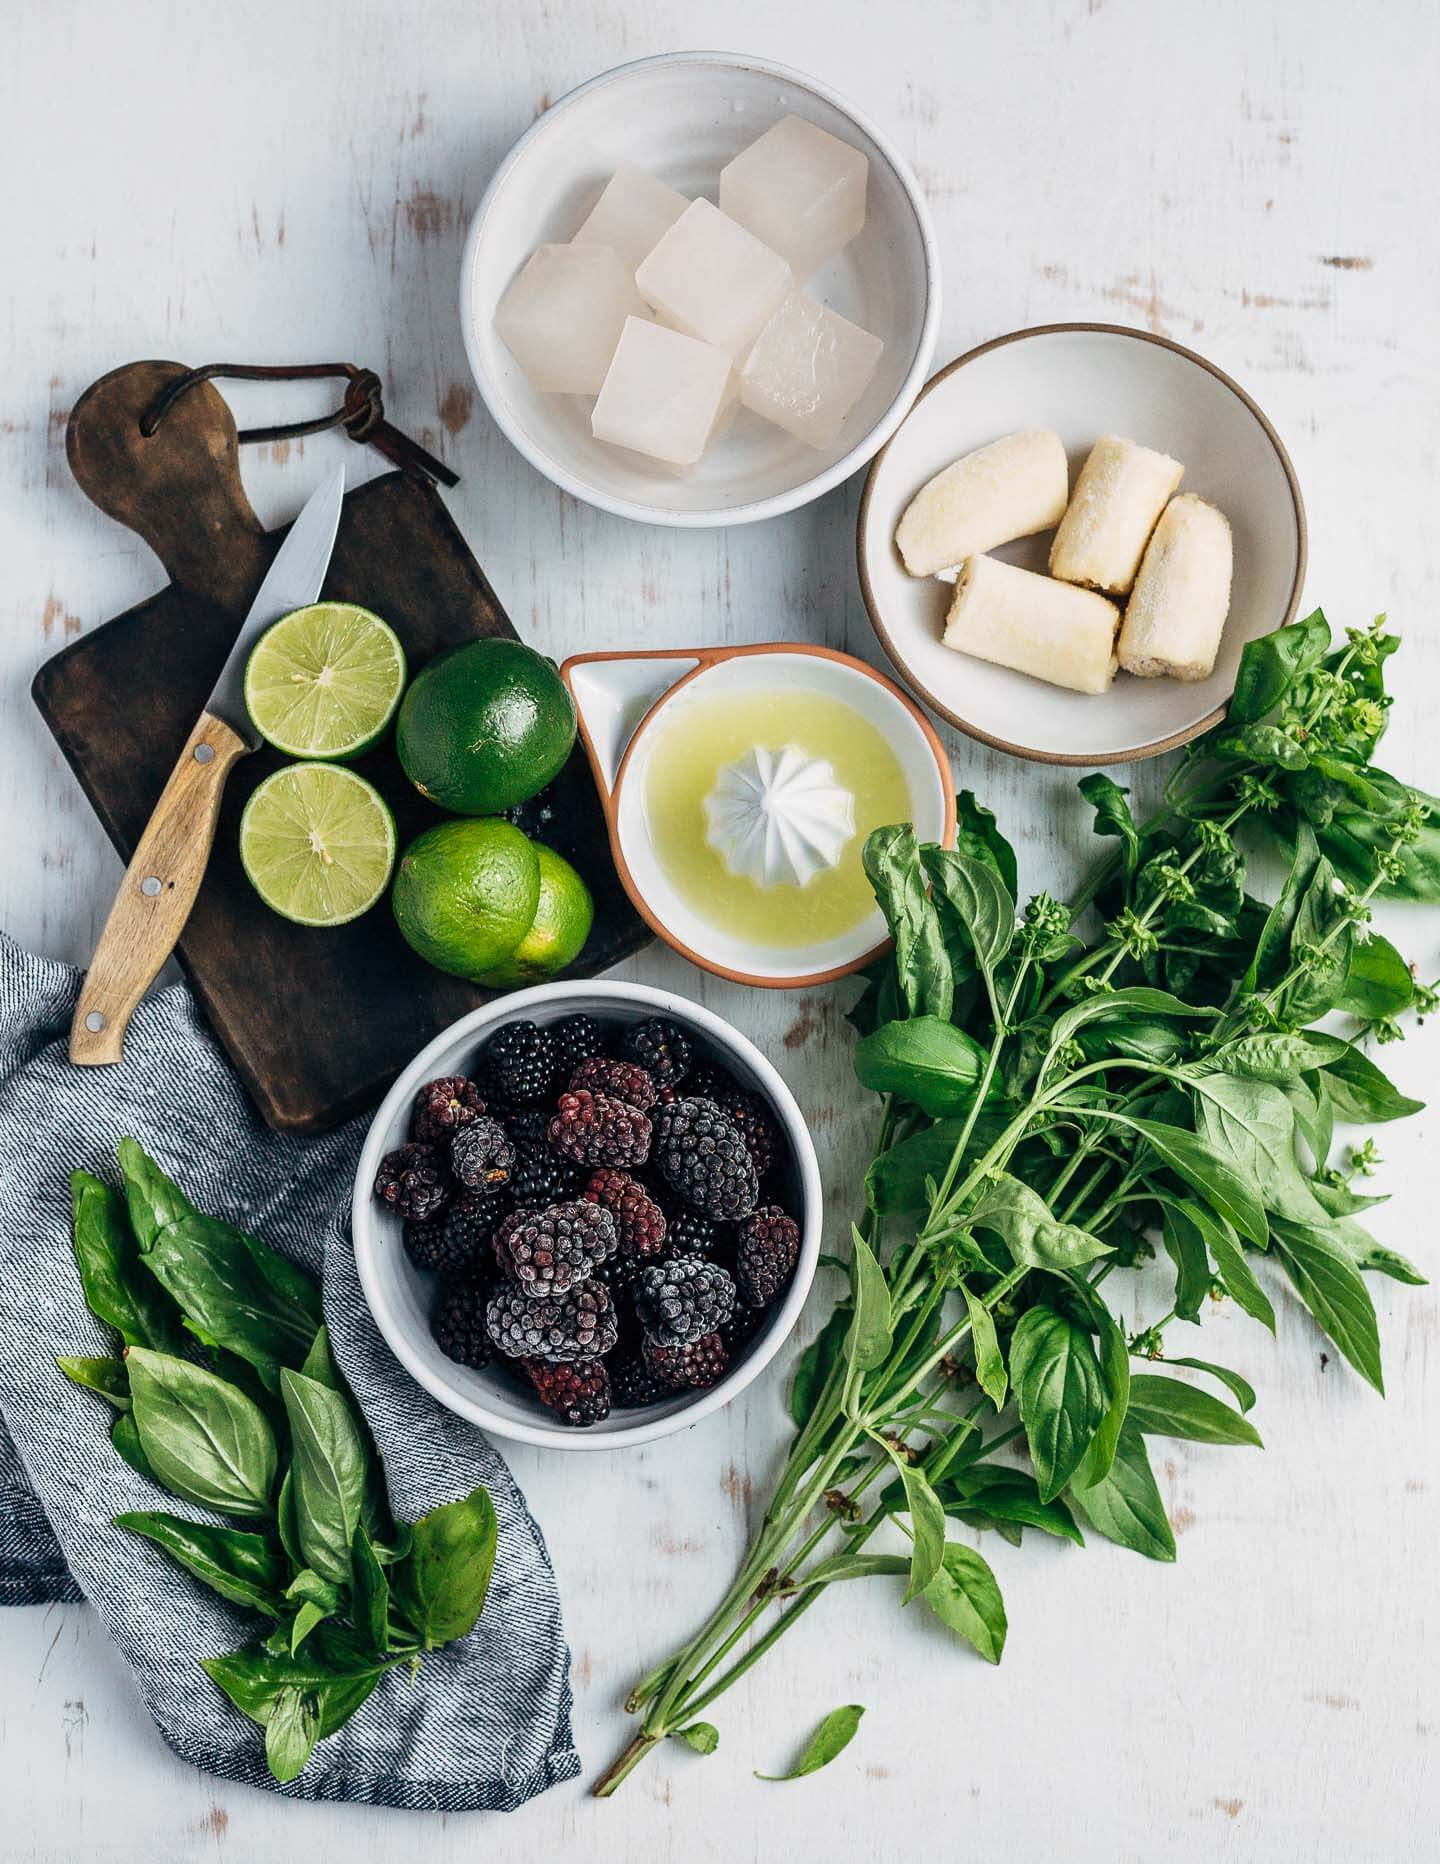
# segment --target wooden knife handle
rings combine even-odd
[[[170,776],[133,855],[102,932],[76,1006],[70,1032],[69,1059],[79,1065],[113,1064],[122,1060],[125,1031],[133,1011],[171,953],[187,921],[206,869],[214,838],[223,789],[232,766],[251,748],[229,725],[209,713],[202,713]]]

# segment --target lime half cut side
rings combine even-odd
[[[406,658],[396,632],[378,615],[355,604],[324,601],[292,612],[271,625],[252,650],[245,672],[244,697],[251,721],[269,744],[293,757],[341,760],[357,757],[376,743],[392,719],[406,684]]]
[[[397,836],[393,814],[374,786],[345,767],[312,761],[287,766],[269,776],[254,791],[243,811],[240,827],[240,853],[245,872],[265,903],[282,916],[305,926],[338,926],[355,918],[375,904],[388,885],[395,859]]]

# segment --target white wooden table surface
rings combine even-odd
[[[67,476],[61,441],[71,400],[99,372],[133,357],[350,358],[383,371],[389,409],[465,475],[450,506],[522,632],[547,651],[793,636],[876,656],[852,568],[857,484],[790,518],[726,534],[638,529],[565,500],[512,455],[470,393],[454,305],[462,231],[496,160],[550,98],[621,59],[715,41],[814,70],[891,130],[930,193],[947,273],[940,362],[1003,330],[1066,317],[1134,323],[1197,346],[1252,389],[1288,442],[1309,503],[1311,598],[1348,623],[1384,607],[1409,637],[1387,762],[1436,788],[1440,240],[1434,222],[1440,17],[1426,0],[1350,8],[1329,0],[886,0],[733,0],[722,10],[678,0],[257,0],[220,7],[167,0],[7,0],[0,88],[4,261],[0,276],[0,926],[47,954],[85,959],[120,870],[27,696],[43,658],[157,584],[148,551],[89,506]],[[1203,1347],[1253,1377],[1266,1453],[1168,1447],[1161,1475],[1182,1558],[1163,1569],[1107,1546],[991,1545],[1013,1627],[1003,1667],[991,1672],[877,1586],[831,1599],[723,1704],[717,1757],[664,1752],[606,1806],[565,1785],[506,1822],[291,1804],[189,1771],[161,1746],[94,1616],[79,1606],[0,1615],[0,1855],[7,1859],[453,1859],[534,1852],[604,1861],[958,1855],[1108,1859],[1432,1859],[1440,1804],[1434,1549],[1440,1540],[1433,1295],[1377,1282],[1390,1394],[1383,1404],[1320,1347],[1292,1300],[1280,1296],[1279,1347],[1241,1316],[1217,1314]],[[615,1460],[512,1456],[554,1551],[574,1649],[578,1742],[592,1774],[623,1739],[623,1688],[708,1605],[732,1567],[779,1440],[784,1359],[742,1402],[687,1436]],[[873,1115],[850,1078],[841,988],[797,998],[742,993],[652,949],[625,972],[691,992],[773,1052],[815,1124],[837,1223],[853,1205]],[[1060,885],[1091,846],[1066,775],[1012,762],[954,738],[955,767],[1018,841],[1029,886]],[[1385,1132],[1385,1240],[1434,1266],[1434,1115]],[[329,437],[245,460],[260,515],[282,520],[348,443]],[[823,1778],[785,1787],[757,1784],[832,1705],[869,1704],[860,1739]],[[1385,1055],[1409,1091],[1440,1090],[1434,1030]],[[1396,912],[1386,924],[1433,976],[1437,929]]]

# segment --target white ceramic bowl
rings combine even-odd
[[[502,431],[532,465],[572,495],[625,518],[674,526],[730,525],[767,518],[808,503],[859,470],[888,438],[910,406],[928,370],[939,320],[939,262],[929,212],[909,166],[880,130],[824,86],[780,65],[729,53],[683,52],[645,59],[596,76],[557,102],[521,137],[498,168],[474,216],[462,260],[460,310],[467,355],[481,395]],[[801,115],[862,150],[870,161],[867,223],[861,234],[806,286],[829,306],[882,338],[886,347],[874,378],[830,451],[818,451],[743,411],[694,468],[682,474],[594,439],[589,431],[590,400],[534,390],[494,328],[494,312],[505,289],[538,244],[569,241],[619,162],[632,161],[688,195],[717,199],[720,168],[783,116]]]
[[[1229,377],[1195,353],[1147,332],[1112,326],[1073,323],[1022,331],[980,346],[936,374],[870,470],[859,517],[858,552],[863,593],[876,634],[902,677],[927,704],[974,738],[1022,757],[1063,764],[1117,764],[1171,750],[1221,720],[1244,643],[1292,620],[1299,602],[1306,559],[1305,511],[1292,466],[1277,433],[1252,399]],[[908,576],[893,540],[908,501],[930,477],[960,456],[1007,433],[1036,428],[1057,430],[1069,453],[1072,483],[1092,443],[1103,433],[1119,433],[1171,454],[1186,466],[1181,488],[1214,503],[1231,521],[1234,544],[1233,598],[1215,670],[1207,680],[1193,683],[1119,675],[1107,694],[1084,696],[944,648],[941,633],[952,590],[935,579]],[[999,548],[995,556],[1043,572],[1052,532]]]
[[[435,1038],[399,1076],[377,1112],[361,1151],[352,1199],[352,1229],[360,1283],[380,1331],[401,1363],[442,1405],[497,1436],[574,1451],[605,1450],[652,1441],[688,1427],[727,1404],[757,1377],[793,1329],[811,1286],[819,1254],[823,1196],[814,1147],[799,1108],[779,1073],[751,1042],[715,1014],[685,998],[645,986],[583,981],[551,983],[511,994],[470,1012]],[[485,1040],[501,1025],[523,1017],[544,1025],[576,1012],[619,1024],[661,1015],[672,1018],[694,1037],[700,1055],[712,1054],[747,1087],[761,1095],[780,1125],[791,1161],[780,1181],[782,1200],[801,1223],[801,1246],[792,1283],[736,1363],[714,1387],[637,1410],[616,1410],[603,1422],[582,1430],[559,1425],[519,1383],[492,1369],[475,1372],[447,1358],[433,1341],[427,1321],[436,1279],[416,1271],[403,1246],[401,1222],[372,1196],[374,1180],[382,1156],[407,1140],[411,1106],[418,1089],[432,1077],[468,1071]]]

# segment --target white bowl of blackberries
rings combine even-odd
[[[358,1165],[352,1223],[361,1285],[384,1338],[413,1377],[451,1410],[499,1436],[578,1449],[641,1443],[689,1426],[735,1397],[774,1356],[802,1309],[818,1259],[822,1199],[813,1145],[795,1100],[771,1062],[726,1022],[690,1000],[643,986],[582,982],[546,984],[478,1008],[435,1039],[398,1079],[374,1120]]]

